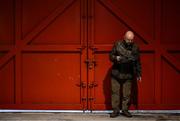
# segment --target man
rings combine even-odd
[[[131,113],[127,110],[129,109],[131,96],[135,96],[133,95],[135,94],[131,95],[132,88],[131,88],[134,81],[137,85],[137,80],[141,82],[141,70],[140,55],[138,46],[133,42],[134,37],[134,33],[132,31],[128,31],[125,33],[124,40],[115,42],[115,43],[110,54],[110,59],[113,63],[112,71],[111,76],[111,84],[112,98],[111,96],[113,112],[110,115],[110,117],[117,117],[119,114],[120,106],[120,99],[122,99],[122,113],[123,115],[128,117],[132,117]],[[120,89],[122,86],[122,95],[120,95]]]

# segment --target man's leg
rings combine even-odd
[[[119,115],[119,111],[120,97],[120,85],[118,81],[117,79],[116,81],[116,79],[112,77],[111,80],[111,100],[113,111],[113,113],[109,116],[111,117],[115,117]]]
[[[129,117],[133,117],[132,116],[128,111],[129,107],[130,99],[131,92],[132,80],[126,80],[123,84],[123,92],[122,107],[122,112],[125,116]]]

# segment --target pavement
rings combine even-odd
[[[119,115],[118,117],[114,118],[110,118],[108,113],[58,113],[21,113],[17,112],[19,113],[0,113],[0,121],[180,121],[180,113],[161,113],[157,114],[147,113],[132,113],[133,117],[131,118],[124,117],[123,115]]]

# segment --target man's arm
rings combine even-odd
[[[137,56],[136,58],[135,53],[133,56],[132,51],[127,50],[123,47],[122,46],[120,42],[116,42],[113,47],[110,53],[110,60],[115,63],[123,63],[135,61],[137,60]]]
[[[117,52],[117,53],[121,58],[121,60],[119,61],[124,62],[131,62],[136,60],[137,59],[135,55],[131,53],[133,52],[130,50],[128,50],[123,47],[122,43],[118,43]]]
[[[109,55],[110,60],[113,62],[117,62],[117,61],[116,48],[117,44],[116,42],[113,46],[113,47]]]
[[[109,55],[111,61],[115,63],[123,63],[127,62],[132,61],[132,58],[127,56],[131,56],[128,54],[126,57],[124,54],[125,49],[124,51],[123,49],[125,48],[120,47],[122,46],[118,44],[120,43],[116,42],[113,47]],[[117,53],[117,50],[121,52]]]

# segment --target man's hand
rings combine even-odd
[[[142,81],[141,77],[137,77],[137,81],[142,82]]]
[[[116,60],[119,61],[121,60],[121,56],[116,56]]]

